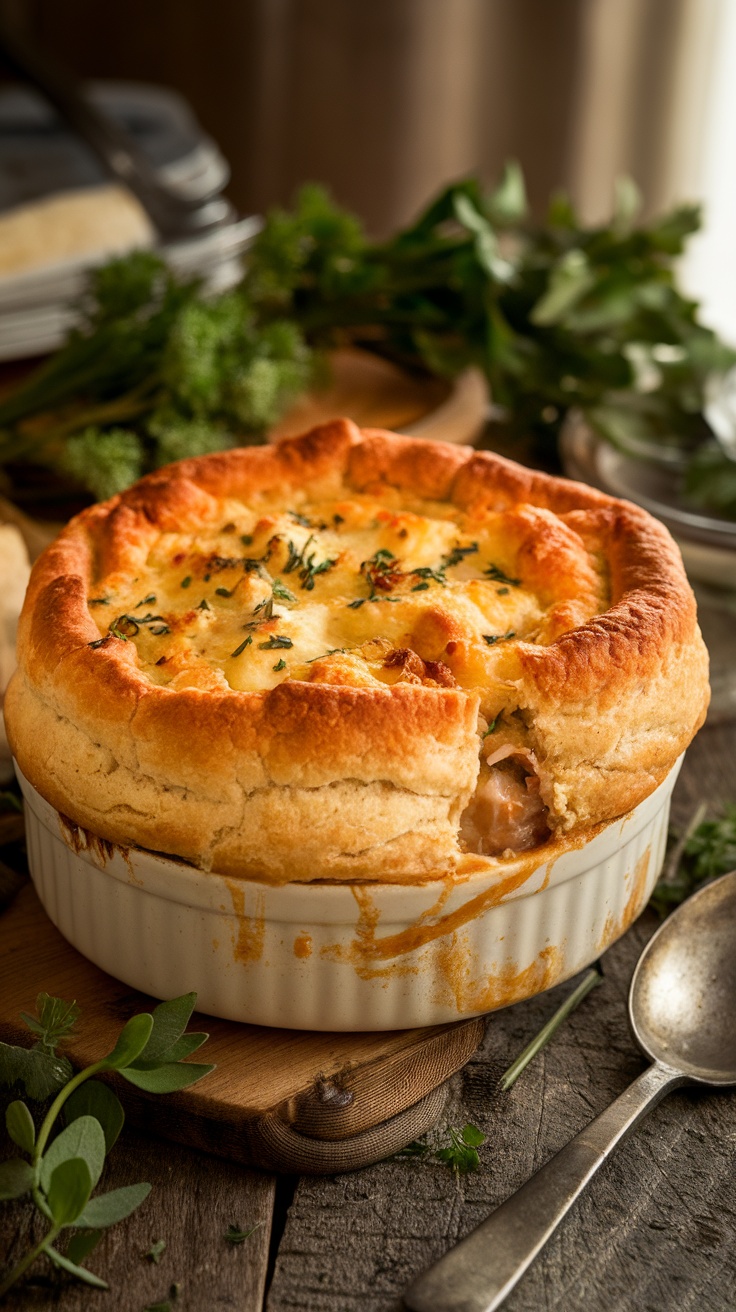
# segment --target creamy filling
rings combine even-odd
[[[482,763],[479,782],[474,795],[461,817],[460,839],[467,850],[481,855],[492,856],[523,851],[536,847],[549,838],[548,811],[540,796],[539,780],[527,755],[516,753],[512,747],[509,751],[502,749],[488,761]]]

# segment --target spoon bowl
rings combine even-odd
[[[647,1056],[701,1084],[728,1085],[736,1082],[736,871],[713,882],[692,896],[665,921],[646,947],[636,967],[629,995],[629,1018],[635,1038]]]
[[[486,1220],[415,1281],[403,1298],[411,1312],[495,1312],[552,1234],[603,1161],[640,1119],[670,1090],[687,1083],[723,1087],[736,1084],[736,870],[711,883],[691,897],[666,920],[643,951],[631,981],[628,1015],[635,1038],[652,1063],[622,1094]]]

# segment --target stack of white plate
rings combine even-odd
[[[91,151],[34,91],[13,87],[0,93],[0,221],[17,213],[20,220],[55,197],[99,197],[115,191]],[[181,97],[161,88],[120,83],[98,83],[87,88],[94,102],[129,131],[154,165],[163,180],[194,198],[225,188],[230,168],[213,141],[205,135]],[[41,241],[38,264],[13,272],[9,259],[0,259],[0,361],[43,354],[58,347],[76,318],[75,303],[84,290],[88,268],[120,252],[120,242],[107,245],[103,236],[91,248],[61,259],[46,262]],[[185,240],[158,247],[175,271],[185,277],[200,277],[208,291],[222,290],[237,283],[241,273],[240,255],[261,225],[257,218],[249,217]],[[156,239],[143,215],[132,245],[153,245]]]

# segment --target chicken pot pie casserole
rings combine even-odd
[[[203,869],[278,883],[314,880],[412,882],[476,872],[526,849],[543,848],[556,833],[582,835],[637,806],[663,780],[704,719],[708,699],[707,658],[679,554],[666,529],[641,509],[578,484],[531,471],[495,455],[359,428],[343,419],[272,447],[241,449],[176,463],[76,517],[35,564],[20,624],[19,665],[5,700],[9,737],[22,773],[57,810],[102,838],[178,856]]]

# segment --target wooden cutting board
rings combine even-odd
[[[270,1029],[194,1015],[189,1028],[209,1031],[210,1039],[196,1059],[216,1063],[216,1070],[191,1089],[164,1096],[143,1095],[120,1077],[110,1077],[132,1121],[164,1136],[217,1155],[273,1170],[304,1173],[330,1173],[358,1168],[394,1153],[435,1124],[445,1102],[445,1081],[468,1060],[481,1041],[485,1021],[479,1019],[423,1029],[378,1033],[320,1033]],[[12,905],[0,918],[0,1040],[29,1045],[30,1035],[20,1019],[20,1010],[32,1011],[40,991],[78,1002],[82,1012],[77,1031],[63,1049],[76,1068],[88,1065],[110,1051],[123,1024],[132,1015],[156,1004],[100,970],[71,947],[48,919],[31,885],[23,888]]]

